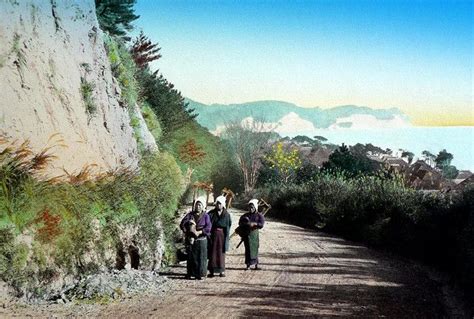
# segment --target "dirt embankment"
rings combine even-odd
[[[39,316],[95,316],[115,318],[171,317],[178,318],[188,317],[201,318],[228,317],[272,317],[293,316],[329,318],[333,317],[390,318],[425,318],[468,317],[451,303],[447,303],[446,296],[442,286],[424,267],[367,248],[335,237],[279,222],[269,220],[261,234],[261,271],[244,271],[243,247],[236,249],[238,237],[231,238],[232,249],[227,255],[227,276],[197,281],[184,280],[185,265],[177,266],[162,274],[170,278],[170,291],[163,296],[148,296],[105,305],[61,305],[8,309],[0,315]],[[236,225],[239,214],[233,211],[233,220]]]
[[[137,168],[138,152],[133,129],[130,124],[129,110],[122,105],[118,82],[114,79],[103,41],[103,34],[99,27],[95,12],[95,5],[93,0],[70,1],[23,0],[19,1],[0,1],[0,85],[1,89],[0,110],[0,134],[5,135],[8,140],[22,142],[28,139],[36,152],[47,146],[57,146],[51,151],[56,157],[48,171],[53,176],[64,173],[62,167],[69,172],[79,171],[87,164],[104,171],[126,167]]]

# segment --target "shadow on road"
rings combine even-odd
[[[282,223],[272,222],[262,232],[260,260],[263,271],[243,271],[243,250],[234,249],[227,254],[228,265],[226,269],[227,277],[208,279],[198,283],[194,282],[186,283],[177,295],[180,300],[188,300],[188,294],[193,296],[193,301],[207,305],[200,313],[212,316],[267,317],[273,318],[285,316],[314,317],[334,318],[336,317],[385,318],[442,318],[446,317],[442,303],[439,299],[439,287],[419,268],[400,259],[371,250],[364,246],[325,234]],[[183,264],[172,268],[161,274],[173,279],[184,279],[186,268]],[[176,315],[183,314],[177,309]]]

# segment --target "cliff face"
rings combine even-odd
[[[52,150],[58,157],[53,164],[54,173],[61,172],[63,168],[70,172],[78,171],[86,165],[96,165],[102,170],[137,166],[138,158],[137,144],[134,137],[127,108],[120,106],[120,91],[112,73],[103,42],[103,37],[96,18],[94,0],[46,0],[42,1],[28,0],[1,0],[0,6],[0,132],[9,138],[20,141],[29,140],[35,149],[41,149],[47,145],[65,144]]]

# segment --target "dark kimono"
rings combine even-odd
[[[229,241],[231,225],[231,217],[229,213],[224,209],[219,217],[217,209],[213,209],[208,213],[212,224],[210,249],[209,256],[209,269],[211,274],[216,273],[221,273],[225,272],[225,254],[229,247]]]
[[[259,235],[259,229],[263,228],[265,221],[264,216],[259,213],[250,213],[250,212],[241,216],[239,223],[240,226],[245,226],[251,223],[256,223],[256,226],[250,229],[249,235],[242,238],[244,244],[245,250],[245,263],[247,267],[258,264]]]
[[[208,237],[210,236],[211,224],[209,216],[206,212],[202,212],[200,216],[190,211],[182,220],[180,224],[181,230],[186,231],[188,223],[193,219],[196,223],[196,230],[202,230],[203,233],[191,244],[188,243],[186,248],[187,254],[187,277],[194,277],[199,279],[207,276],[207,257]]]

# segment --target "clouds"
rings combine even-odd
[[[385,129],[406,128],[411,126],[409,122],[402,116],[396,115],[391,119],[383,120],[385,119],[377,119],[375,116],[367,114],[354,114],[347,117],[337,118],[335,123],[329,126],[328,130],[346,129]]]
[[[345,130],[349,132],[353,130],[372,130],[405,128],[412,127],[405,117],[397,115],[390,119],[377,119],[374,115],[364,114],[354,114],[347,117],[341,117],[336,119],[335,123],[331,125],[326,129],[316,128],[311,121],[304,119],[294,112],[290,112],[276,122],[265,122],[263,125],[263,131],[274,131],[283,136],[291,135],[306,134],[317,131],[319,132],[339,130]],[[244,127],[251,127],[254,121],[254,117],[246,117],[240,121]],[[225,125],[219,125],[215,130],[211,132],[215,135],[221,135],[225,129]]]

